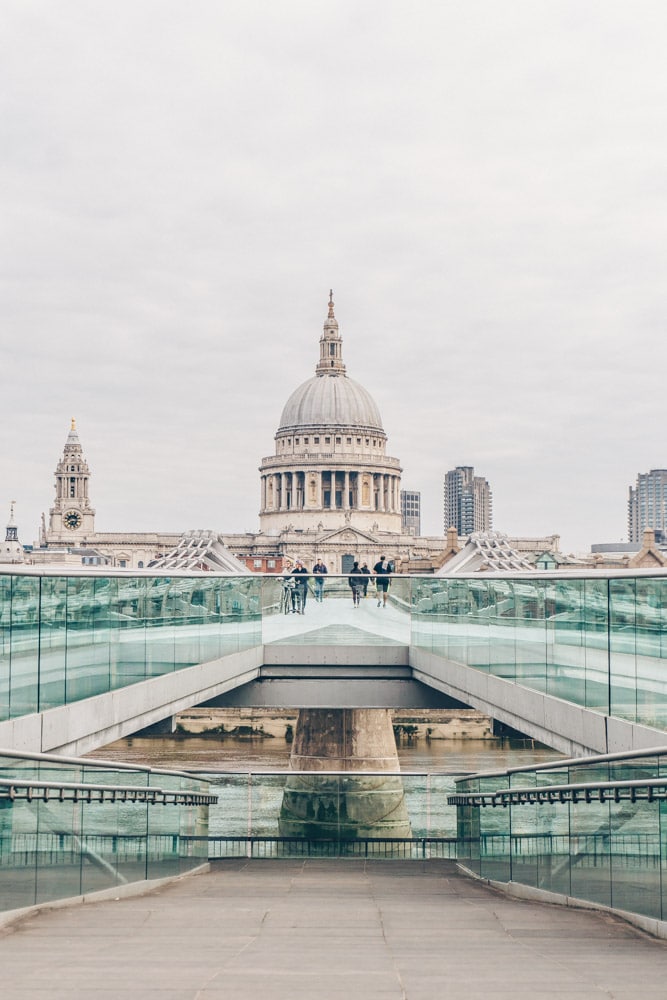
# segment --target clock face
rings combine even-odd
[[[82,520],[80,514],[75,511],[69,511],[65,513],[63,520],[66,527],[71,530],[75,530],[81,526]]]

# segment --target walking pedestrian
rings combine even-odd
[[[322,603],[323,597],[324,577],[328,572],[327,567],[319,557],[313,568],[314,584],[314,594],[316,602]]]
[[[375,565],[373,569],[375,576],[377,599],[377,606],[386,607],[387,597],[387,592],[390,585],[390,576],[392,572],[392,567],[391,563],[387,561],[383,554]]]
[[[348,577],[348,583],[352,591],[353,603],[353,607],[358,607],[360,602],[360,597],[363,587],[364,578],[361,574],[358,562],[354,561],[351,572]]]
[[[295,568],[292,574],[295,580],[296,587],[299,592],[301,606],[299,611],[303,615],[305,612],[306,600],[308,588],[308,578],[309,574],[307,569],[301,560],[296,560],[295,564]]]

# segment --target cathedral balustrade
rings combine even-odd
[[[383,455],[377,455],[367,452],[339,451],[333,452],[293,451],[293,453],[270,456],[262,458],[261,463],[262,471],[294,465],[295,460],[313,462],[334,461],[343,465],[350,464],[362,466],[367,465],[384,468],[396,473],[401,471],[400,460]]]

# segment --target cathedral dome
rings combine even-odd
[[[281,416],[278,433],[291,432],[325,426],[358,429],[384,435],[379,411],[376,404],[366,389],[357,382],[343,374],[316,375],[297,388],[288,399]]]
[[[317,538],[350,524],[373,535],[377,532],[399,533],[401,529],[400,488],[400,461],[386,455],[387,438],[376,403],[364,387],[347,376],[342,351],[342,340],[334,312],[333,293],[330,292],[328,314],[319,343],[319,358],[314,375],[293,391],[283,409],[275,439],[275,454],[261,459],[260,529],[268,535],[298,530],[300,546],[308,533]]]
[[[347,377],[342,356],[342,342],[334,312],[333,294],[331,292],[328,314],[320,341],[320,357],[315,376],[302,384],[292,393],[283,410],[277,434],[291,433],[325,427],[353,429],[385,437],[378,408],[367,390],[357,382]]]

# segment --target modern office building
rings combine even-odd
[[[629,487],[628,511],[628,542],[639,544],[642,540],[645,529],[650,528],[654,530],[656,541],[661,544],[667,537],[667,469],[654,469],[647,473],[638,473],[635,487]]]
[[[473,467],[459,466],[446,473],[444,484],[444,528],[445,534],[450,527],[455,527],[459,537],[465,537],[475,532],[489,532],[492,527],[492,494],[487,480],[480,476],[475,476]]]
[[[400,495],[401,517],[401,529],[404,534],[408,535],[419,536],[421,533],[421,495],[419,491],[401,490]]]

